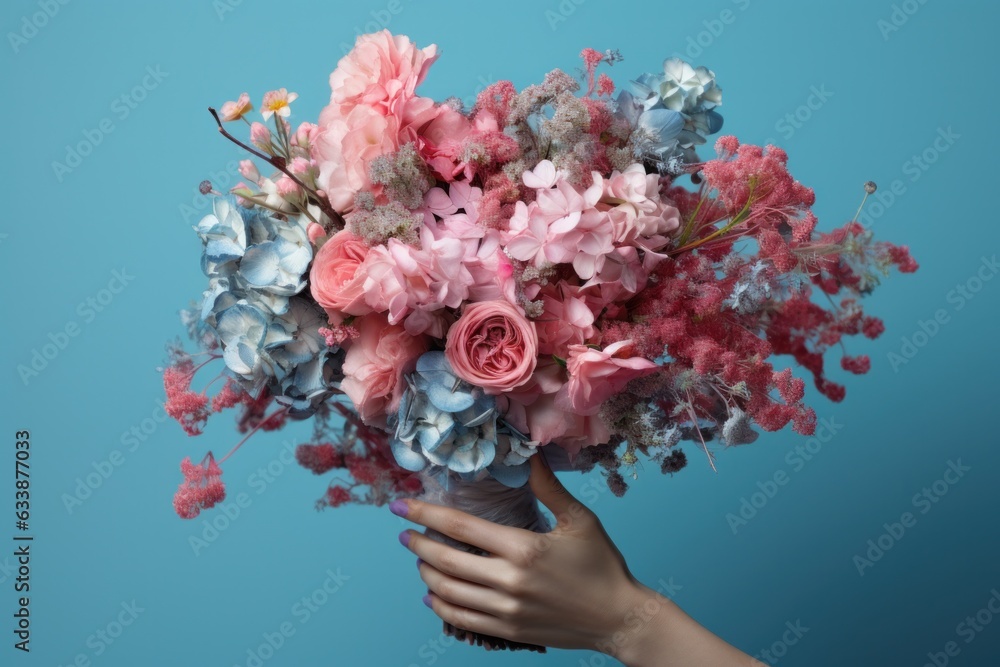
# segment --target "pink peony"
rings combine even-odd
[[[623,340],[610,345],[603,350],[594,349],[584,345],[571,345],[566,363],[570,379],[556,397],[556,406],[580,415],[593,415],[597,413],[604,401],[623,389],[626,384],[632,380],[649,374],[659,367],[644,357],[621,357],[631,345],[631,340]]]
[[[475,386],[481,387],[489,394],[498,394],[522,386],[530,380],[537,363],[538,340],[534,323],[528,321],[516,307],[504,300],[471,303],[448,331],[445,354],[457,376]]]
[[[365,301],[373,311],[387,313],[391,324],[400,324],[409,312],[406,277],[399,268],[386,246],[380,245],[372,248],[356,274],[356,281],[361,284]],[[390,238],[390,244],[395,241]]]
[[[321,247],[314,258],[309,280],[311,293],[316,302],[327,311],[331,323],[340,324],[346,315],[365,315],[371,312],[371,308],[365,303],[364,292],[354,279],[358,268],[368,255],[369,249],[361,239],[347,230],[342,230],[336,234]]]
[[[366,424],[384,428],[387,416],[397,411],[401,397],[406,387],[404,375],[413,371],[418,357],[428,349],[427,337],[423,336],[412,336],[403,327],[390,325],[385,315],[377,313],[361,317],[354,324],[360,335],[349,344],[343,367],[344,379],[341,384],[342,390],[352,401],[360,417]]]
[[[420,143],[421,132],[438,117],[452,110],[434,104],[433,100],[416,96],[414,92],[436,57],[436,46],[419,49],[404,36],[394,36],[384,30],[378,33],[359,36],[353,50],[341,59],[331,77],[331,101],[320,114],[317,132],[309,137],[311,156],[319,166],[319,183],[335,209],[342,212],[351,210],[355,193],[364,190],[379,191],[370,182],[368,171],[371,161],[378,157],[395,151],[408,142]]]
[[[417,86],[423,81],[430,66],[437,59],[437,47],[433,45],[420,50],[404,35],[392,35],[387,29],[380,32],[358,36],[354,48],[338,62],[337,67],[330,76],[331,94],[331,104],[339,105],[345,115],[358,105],[388,107],[401,98],[412,97]]]

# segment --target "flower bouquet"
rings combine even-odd
[[[316,474],[331,474],[319,508],[419,496],[502,523],[544,532],[547,528],[527,485],[529,457],[543,455],[556,469],[601,470],[612,493],[621,497],[643,459],[672,474],[686,465],[685,442],[715,467],[715,448],[742,445],[788,425],[806,436],[815,430],[815,412],[803,402],[805,381],[771,365],[774,355],[787,354],[810,373],[820,394],[839,402],[846,389],[824,375],[824,353],[854,334],[876,338],[884,326],[858,303],[893,266],[906,273],[918,268],[905,247],[877,241],[855,219],[830,232],[817,231],[813,191],[790,176],[784,150],[743,144],[730,135],[717,139],[714,158],[702,160],[695,151],[722,127],[720,88],[712,71],[672,58],[656,74],[641,74],[622,92],[603,69],[621,61],[619,53],[584,49],[579,78],[556,69],[522,91],[506,80],[486,87],[469,110],[455,97],[438,103],[415,92],[439,54],[386,31],[361,37],[330,75],[331,97],[316,122],[288,123],[295,94],[282,89],[263,95],[262,122],[247,119],[253,108],[247,93],[212,112],[221,133],[257,159],[239,164],[245,181],[223,194],[205,181],[200,190],[213,196],[212,210],[195,228],[205,247],[201,264],[209,282],[200,306],[181,314],[199,353],[173,344],[164,377],[168,412],[193,436],[212,414],[233,407],[243,439],[218,462],[210,451],[197,465],[185,457],[174,507],[188,519],[225,498],[220,466],[256,431],[280,429],[289,420],[313,419],[314,435],[296,450],[297,461]],[[196,372],[211,364],[219,369],[215,394],[190,388]],[[538,648],[448,628],[463,639],[497,648]],[[841,368],[860,375],[870,368],[868,356],[841,356]],[[226,128],[247,124],[247,143]]]

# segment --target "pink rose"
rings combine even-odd
[[[384,314],[369,314],[354,323],[361,335],[353,340],[348,348],[343,366],[344,379],[341,384],[341,388],[354,404],[360,417],[367,424],[384,428],[387,416],[396,412],[406,384],[402,377],[414,370],[417,358],[428,349],[426,336],[412,336],[401,327],[390,325]]]
[[[657,369],[658,365],[642,357],[622,357],[631,345],[631,340],[624,340],[610,345],[603,350],[594,349],[584,345],[569,345],[569,355],[566,361],[569,380],[556,396],[556,406],[580,415],[595,415],[606,400],[623,389],[631,380],[650,374]]]
[[[363,288],[355,278],[358,268],[367,256],[369,249],[361,239],[347,230],[342,230],[336,234],[321,247],[314,258],[309,279],[311,293],[316,302],[326,310],[332,323],[339,324],[344,319],[344,315],[365,315],[371,312],[371,308],[365,303]]]
[[[445,354],[457,376],[475,386],[482,387],[487,394],[498,394],[522,386],[530,380],[537,363],[538,339],[534,323],[528,321],[516,307],[504,300],[471,303],[448,331],[445,349]]]

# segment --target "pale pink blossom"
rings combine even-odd
[[[291,114],[290,103],[297,99],[297,93],[290,93],[284,88],[265,93],[262,103],[262,115],[265,121],[275,114],[281,117],[287,117]]]
[[[272,142],[270,130],[263,124],[255,121],[251,124],[250,133],[251,142],[258,148],[265,152],[271,153]]]
[[[275,183],[275,187],[277,195],[286,200],[299,197],[302,193],[301,187],[287,175],[282,175]]]
[[[307,227],[307,235],[311,243],[315,245],[319,239],[325,236],[325,231],[321,224],[310,222]]]
[[[257,182],[260,178],[260,173],[252,160],[245,159],[240,161],[238,169],[241,175],[245,178],[253,182]]]
[[[304,176],[309,174],[313,170],[313,165],[311,161],[298,155],[292,159],[287,166],[288,170],[297,176]]]
[[[302,122],[298,127],[295,132],[291,137],[291,145],[303,148],[308,149],[314,140],[319,130],[318,126],[312,123],[306,122]]]
[[[236,101],[228,101],[223,104],[221,109],[220,116],[221,120],[225,122],[230,122],[238,120],[242,118],[249,112],[253,110],[248,93],[242,92]]]

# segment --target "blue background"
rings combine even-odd
[[[581,47],[619,48],[626,59],[610,72],[620,84],[677,52],[714,69],[723,88],[726,130],[751,143],[774,139],[790,151],[793,174],[816,189],[818,214],[828,230],[853,216],[867,178],[883,186],[868,219],[879,236],[909,245],[922,267],[916,275],[891,277],[866,303],[888,329],[879,341],[851,340],[849,352],[871,354],[874,366],[867,377],[847,377],[847,401],[833,405],[810,389],[810,402],[836,429],[807,462],[791,453],[806,440],[788,431],[766,435],[752,446],[719,453],[717,475],[690,446],[690,467],[668,479],[649,466],[623,500],[614,498],[595,479],[566,475],[565,484],[598,512],[638,577],[653,587],[673,581],[674,600],[704,624],[751,655],[780,642],[789,622],[809,629],[794,645],[777,648],[782,664],[924,664],[950,641],[958,643],[953,665],[998,664],[1000,618],[968,637],[957,625],[984,608],[1000,581],[997,520],[996,331],[1000,282],[983,259],[995,258],[1000,232],[986,200],[995,193],[997,4],[966,0],[893,3],[851,0],[834,3],[746,0],[689,3],[508,0],[505,4],[363,0],[346,3],[264,2],[52,2],[46,17],[44,0],[2,3],[6,204],[0,248],[5,296],[2,521],[4,545],[12,533],[14,431],[30,428],[32,447],[32,651],[28,656],[12,648],[13,583],[8,545],[0,551],[1,662],[5,665],[69,665],[81,655],[93,665],[239,665],[286,621],[295,629],[266,665],[613,664],[596,653],[555,651],[546,656],[495,654],[441,640],[439,621],[419,602],[424,591],[410,555],[395,540],[405,523],[380,507],[313,512],[327,481],[281,460],[282,439],[305,437],[304,429],[257,436],[225,467],[230,499],[246,493],[239,516],[226,522],[217,511],[186,523],[170,507],[182,456],[225,451],[237,438],[225,417],[194,440],[172,422],[158,423],[164,341],[183,334],[176,312],[204,289],[193,225],[206,209],[196,186],[204,177],[231,186],[240,153],[217,135],[206,109],[248,90],[256,105],[264,91],[283,86],[300,94],[291,120],[314,119],[329,96],[327,76],[357,33],[385,26],[443,51],[420,92],[437,99],[472,96],[487,83],[507,77],[521,88],[553,68],[575,69]],[[916,522],[861,576],[856,561],[906,511]],[[912,500],[958,460],[970,469],[932,505]],[[324,585],[327,569],[342,575],[341,588],[306,618],[294,605]],[[18,374],[51,337],[65,344],[36,376]],[[142,609],[112,644],[96,638],[129,604]],[[52,167],[81,141],[97,145],[67,174]],[[147,66],[164,73],[131,109],[120,100],[147,78]],[[66,504],[89,473],[107,474],[82,502]],[[744,499],[762,505],[745,525],[732,523]],[[781,470],[788,481],[769,497],[757,494]],[[104,293],[116,269],[130,277],[124,290]],[[59,337],[69,324],[78,335]],[[189,538],[207,539],[196,551]]]

